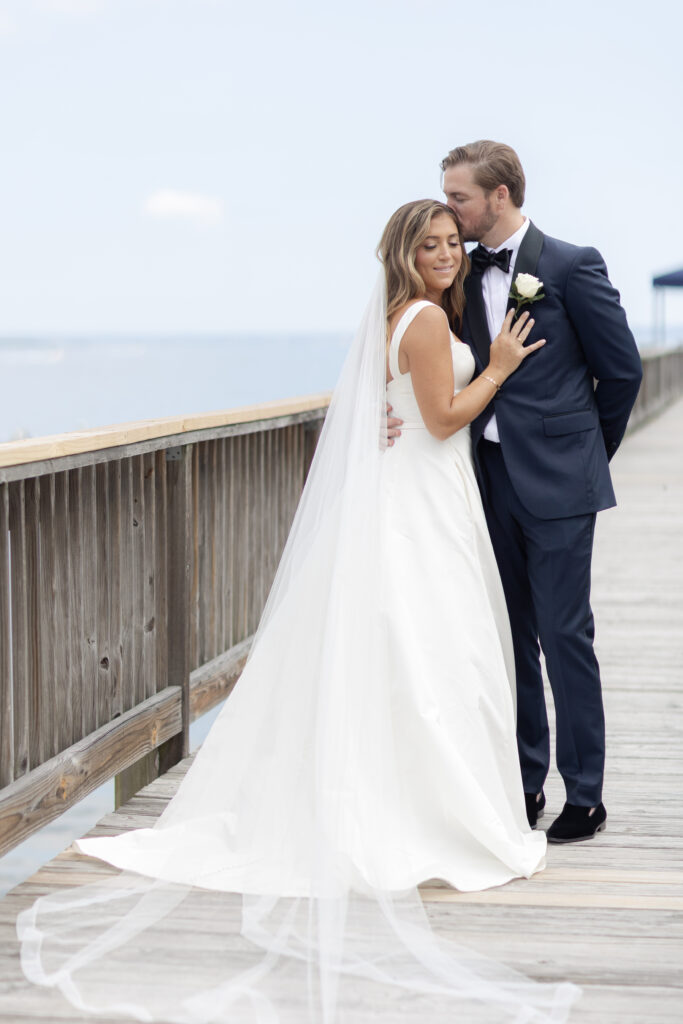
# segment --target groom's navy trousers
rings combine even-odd
[[[500,444],[481,440],[479,447],[480,476],[488,525],[505,592],[514,641],[518,699],[517,729],[525,792],[541,792],[550,763],[550,740],[539,655],[539,641],[544,653],[556,711],[556,757],[558,769],[565,782],[568,802],[581,806],[595,806],[601,801],[605,748],[605,732],[599,668],[593,649],[594,625],[590,602],[590,566],[596,513],[544,521],[531,514],[522,505],[508,476]]]
[[[545,337],[546,345],[530,355],[504,384],[489,407],[472,424],[473,452],[489,528],[505,592],[513,635],[517,681],[518,744],[525,792],[539,793],[549,769],[550,744],[538,645],[544,653],[556,711],[556,756],[570,804],[593,807],[601,801],[605,756],[604,721],[599,670],[593,649],[594,627],[590,603],[591,555],[596,513],[615,504],[608,463],[623,437],[642,376],[640,358],[623,310],[598,252],[552,239],[530,224],[518,252],[514,273],[532,273],[543,281],[543,298],[530,308],[536,323],[529,341]],[[467,300],[462,338],[471,346],[479,373],[488,365],[491,344],[479,277],[472,273],[465,282]],[[494,410],[501,444],[483,439],[484,427]]]

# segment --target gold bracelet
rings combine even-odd
[[[491,377],[484,374],[481,374],[482,379],[486,380],[492,384],[496,387],[497,391],[501,391],[501,386]]]

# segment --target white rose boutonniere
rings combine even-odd
[[[544,293],[542,292],[543,282],[533,275],[523,273],[519,273],[516,277],[512,285],[510,292],[510,296],[516,304],[515,319],[519,314],[520,310],[523,305],[533,303],[545,297]]]

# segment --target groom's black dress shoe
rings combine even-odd
[[[530,827],[534,829],[539,818],[543,816],[543,812],[546,802],[545,796],[542,789],[539,794],[533,793],[524,793],[527,817]]]
[[[563,810],[547,831],[547,840],[551,843],[569,843],[583,841],[591,838],[599,831],[604,831],[607,816],[605,806],[601,803],[594,808],[573,805],[569,803],[565,803]]]

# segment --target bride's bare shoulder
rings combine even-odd
[[[417,333],[425,329],[429,329],[441,324],[448,324],[446,312],[435,303],[429,302],[416,315],[406,330],[406,337],[411,333]],[[408,310],[422,300],[411,299],[396,310],[392,315],[389,322],[390,334],[394,332],[400,321]]]
[[[440,307],[435,304],[430,304],[419,311],[406,330],[404,337],[409,348],[414,342],[431,343],[450,339],[450,329],[446,312]]]

